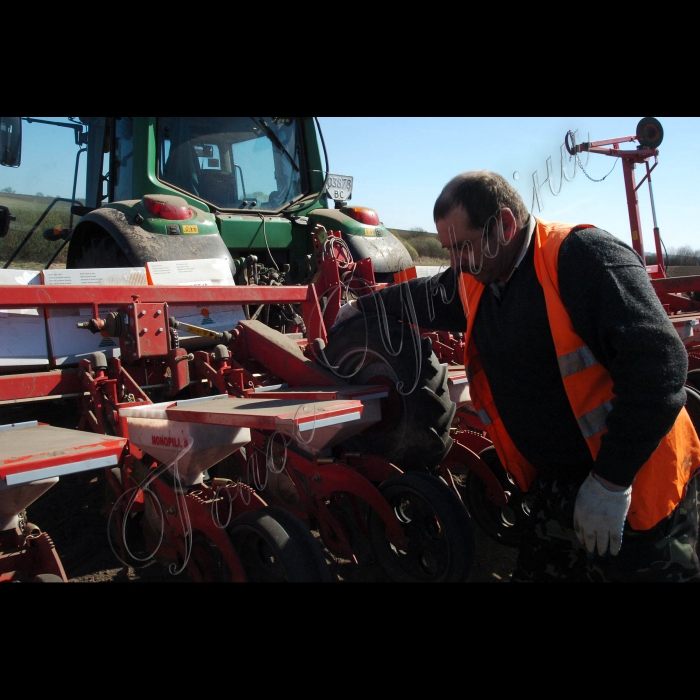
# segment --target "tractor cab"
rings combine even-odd
[[[382,224],[373,209],[347,206],[352,194],[352,177],[330,174],[318,121],[311,117],[1,117],[0,128],[0,184],[0,262],[4,267],[64,265],[69,268],[143,266],[146,262],[203,258],[226,258],[237,280],[248,279],[247,266],[256,265],[256,283],[298,283],[310,281],[315,271],[314,242],[328,230],[341,234],[355,260],[371,257],[378,281],[393,281],[393,274],[412,265],[406,249]]]

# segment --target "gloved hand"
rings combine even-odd
[[[334,329],[342,323],[356,316],[361,314],[361,311],[356,308],[357,300],[351,300],[341,307],[335,319],[334,324],[331,330]]]
[[[624,524],[630,506],[632,486],[620,491],[612,491],[601,484],[591,472],[580,488],[575,502],[574,519],[574,526],[578,539],[590,553],[594,553],[597,545],[598,554],[605,554],[609,550],[612,556],[616,556],[621,548]]]

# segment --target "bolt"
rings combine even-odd
[[[315,473],[312,478],[314,482],[321,482],[322,480],[322,478],[320,474],[319,473]]]

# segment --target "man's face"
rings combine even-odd
[[[515,246],[511,244],[505,246],[498,243],[498,235],[493,230],[487,242],[482,228],[473,228],[466,212],[462,207],[455,207],[445,218],[437,221],[438,236],[442,247],[451,252],[451,266],[455,269],[470,274],[479,282],[486,285],[496,281],[508,273],[511,266]],[[514,231],[508,231],[508,222],[504,216],[504,232],[507,241]],[[506,209],[504,213],[512,214]]]

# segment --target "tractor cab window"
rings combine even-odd
[[[167,184],[203,200],[217,209],[280,210],[304,194],[307,188],[299,124],[295,118],[263,117],[162,117],[158,119],[159,178]]]

